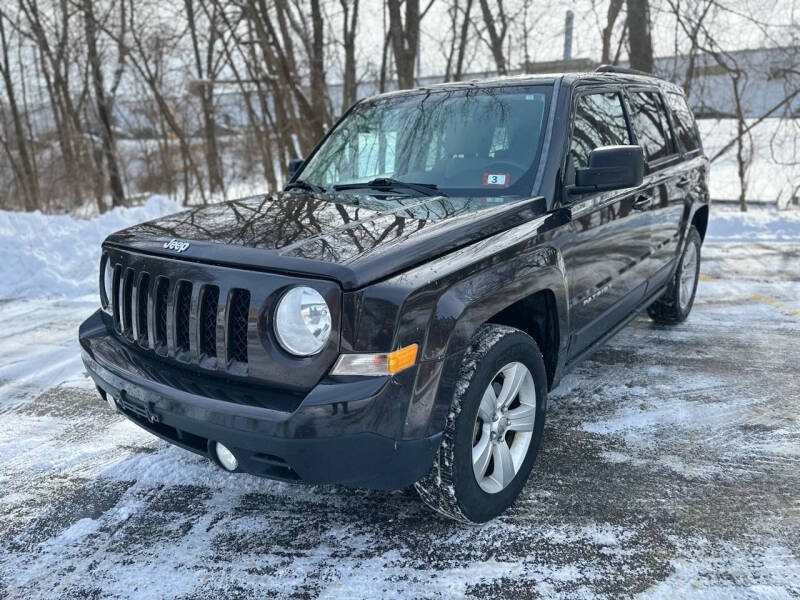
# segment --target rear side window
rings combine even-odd
[[[619,93],[596,93],[582,96],[578,99],[570,149],[574,167],[587,167],[589,152],[598,147],[614,145],[626,145],[630,143],[630,139],[621,99]]]
[[[640,144],[644,150],[645,157],[648,162],[653,162],[673,154],[675,150],[665,110],[660,95],[654,92],[634,92],[630,94],[632,113],[632,124]]]
[[[689,152],[699,149],[700,146],[699,135],[694,117],[689,108],[683,95],[676,93],[668,93],[666,97],[673,114],[676,128],[676,134],[684,149]]]

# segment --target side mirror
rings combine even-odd
[[[290,179],[292,178],[303,165],[305,161],[301,158],[296,158],[289,161],[288,166],[288,175]]]
[[[588,166],[575,169],[575,185],[570,187],[568,191],[572,194],[600,191],[606,191],[637,187],[642,183],[644,172],[644,158],[641,146],[635,145],[621,145],[599,147],[591,151],[588,158]]]

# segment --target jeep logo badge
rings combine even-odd
[[[175,239],[173,239],[168,242],[165,242],[163,245],[164,249],[173,250],[179,253],[183,252],[188,249],[190,245],[189,242],[186,242]]]

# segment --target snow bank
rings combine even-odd
[[[774,206],[751,206],[745,214],[739,211],[738,207],[721,205],[712,203],[706,241],[711,242],[736,242],[791,241],[800,242],[800,209],[777,210]]]
[[[101,243],[107,235],[128,226],[181,210],[176,202],[154,195],[142,207],[120,208],[90,219],[80,219],[67,215],[46,215],[39,212],[27,213],[0,211],[0,300],[12,298],[72,297],[98,293],[98,273]]]

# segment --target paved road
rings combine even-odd
[[[91,311],[93,302],[7,302],[0,308],[0,598],[23,598],[413,597],[592,598],[618,597],[787,598],[800,594],[800,244],[722,244],[705,248],[702,286],[690,321],[669,330],[640,317],[562,383],[552,396],[543,449],[522,498],[507,515],[479,528],[452,523],[428,513],[410,493],[378,493],[327,487],[300,487],[223,473],[202,459],[156,440],[109,411],[80,374],[57,386],[51,384],[78,372],[73,336],[81,316]]]

